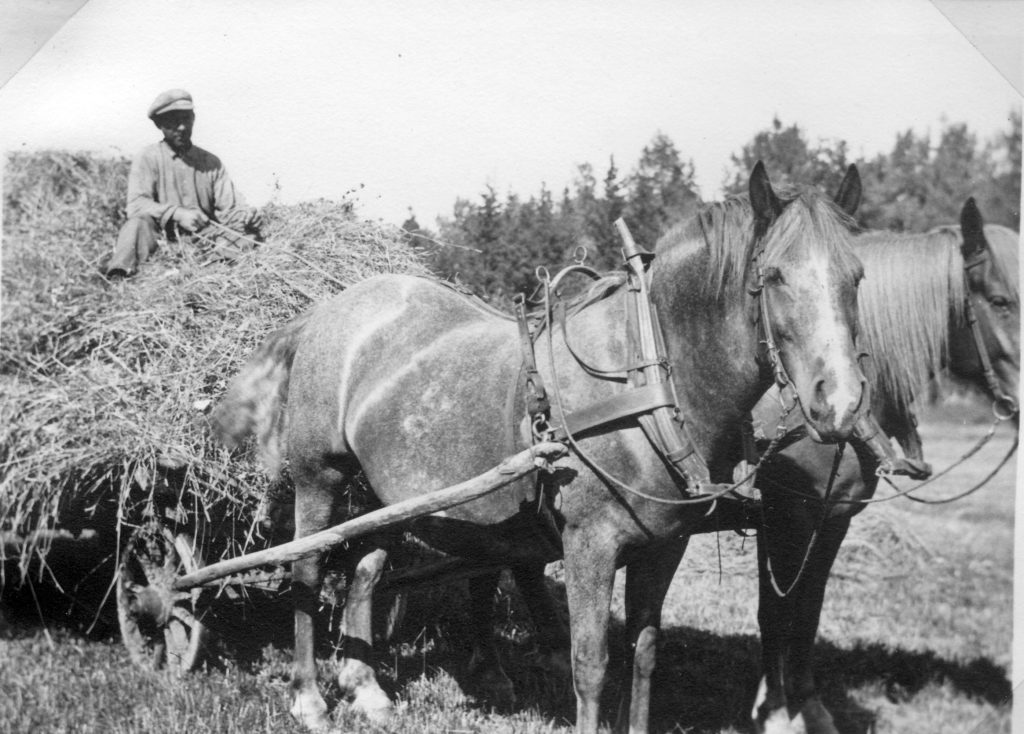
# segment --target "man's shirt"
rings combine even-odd
[[[177,207],[198,208],[212,219],[224,224],[239,216],[245,208],[245,202],[234,186],[220,160],[213,154],[194,145],[186,153],[178,154],[163,140],[142,150],[133,160],[128,178],[127,211],[128,218],[150,216],[163,227],[169,223]]]

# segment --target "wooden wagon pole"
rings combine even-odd
[[[561,443],[545,442],[505,459],[501,464],[478,476],[457,485],[397,503],[371,512],[317,533],[257,552],[219,562],[177,578],[172,585],[173,590],[187,590],[211,581],[266,565],[280,565],[317,553],[355,538],[404,521],[461,505],[490,493],[540,468],[547,466],[547,462],[565,455],[568,449]]]

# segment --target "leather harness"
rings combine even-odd
[[[664,341],[656,310],[647,293],[645,275],[646,265],[655,255],[637,247],[621,219],[616,224],[624,240],[626,260],[631,269],[627,277],[626,318],[627,351],[633,361],[623,368],[608,370],[586,365],[574,351],[568,338],[565,303],[560,302],[545,316],[536,329],[531,330],[522,296],[516,298],[515,309],[523,355],[523,364],[520,374],[526,410],[532,426],[546,425],[551,417],[551,404],[536,364],[534,344],[544,326],[552,328],[549,320],[552,316],[560,324],[567,347],[585,369],[590,372],[624,377],[629,389],[560,416],[562,423],[550,429],[547,438],[560,441],[608,430],[609,426],[628,419],[636,420],[657,452],[684,480],[689,496],[699,494],[702,487],[711,485],[709,468],[689,435],[670,376]],[[562,271],[583,271],[592,278],[600,277],[580,264]]]

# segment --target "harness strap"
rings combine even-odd
[[[970,293],[965,298],[965,317],[968,323],[979,359],[986,384],[993,398],[993,410],[997,418],[1004,420],[1011,418],[1018,413],[1019,409],[1014,398],[1005,394],[1002,390],[994,371],[981,331],[980,324],[973,306]]]
[[[622,218],[615,223],[623,242],[626,261],[631,271],[628,282],[627,311],[627,345],[632,357],[639,360],[640,364],[628,373],[629,382],[637,389],[645,385],[657,384],[666,385],[672,396],[671,406],[662,406],[637,418],[642,429],[657,452],[685,481],[690,492],[700,493],[701,487],[711,485],[710,471],[704,459],[696,450],[678,410],[679,402],[671,377],[666,355],[667,351],[656,308],[649,297],[646,286],[646,265],[655,255],[638,247]]]
[[[537,368],[534,345],[526,315],[525,306],[525,297],[520,293],[514,297],[514,310],[518,326],[519,336],[523,362],[521,372],[521,378],[524,388],[524,399],[527,413],[530,417],[531,423],[539,416],[547,414],[550,409],[550,404],[542,378]]]
[[[567,309],[564,301],[558,301],[553,308],[556,323],[562,328],[563,341],[571,355],[584,370],[593,375],[610,379],[625,379],[629,372],[647,367],[661,364],[661,360],[641,360],[637,350],[629,348],[630,355],[639,360],[620,367],[597,366],[586,361],[573,345],[567,327]],[[633,334],[632,330],[636,323],[627,313],[627,338]],[[627,299],[627,310],[634,305],[632,299]]]
[[[668,383],[655,383],[630,389],[589,405],[563,416],[562,426],[555,429],[555,440],[564,440],[568,435],[579,436],[618,421],[654,411],[659,408],[674,406],[674,397]]]
[[[629,372],[629,380],[635,389],[640,389],[646,384],[664,385],[670,393],[672,401],[669,405],[658,407],[648,415],[639,416],[638,420],[642,429],[655,449],[684,479],[692,491],[700,491],[700,487],[711,483],[709,469],[703,458],[696,450],[678,410],[679,402],[666,365],[666,350],[656,308],[638,287],[631,287],[632,297],[627,299],[627,337],[630,351],[648,363]],[[650,347],[645,348],[641,330],[643,326],[639,311],[645,304],[647,309],[647,322],[652,338],[653,354],[645,353]]]

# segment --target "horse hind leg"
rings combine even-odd
[[[363,714],[372,721],[380,723],[387,720],[392,711],[392,703],[377,681],[373,667],[372,642],[372,598],[375,587],[382,575],[387,559],[387,551],[382,548],[375,548],[361,557],[356,564],[346,597],[341,624],[341,656],[337,669],[337,680],[352,712]]]
[[[319,605],[319,598],[323,577],[322,557],[318,554],[292,562],[292,593],[294,605],[294,652],[292,681],[293,699],[291,714],[306,729],[317,732],[331,730],[331,721],[327,713],[327,706],[318,689],[315,656],[315,618]],[[307,536],[325,528],[330,524],[334,507],[333,483],[324,475],[319,475],[315,480],[303,482],[296,478],[295,533],[296,538]]]

